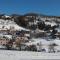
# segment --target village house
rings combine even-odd
[[[2,29],[4,30],[0,30],[0,34],[7,35],[13,35],[14,34],[15,36],[17,31],[16,30],[12,30],[6,29],[8,30]]]
[[[29,40],[28,39],[27,37],[18,37],[20,36],[16,37],[16,41],[20,41],[18,42],[23,43]]]
[[[12,49],[13,48],[14,49],[18,49],[19,50],[21,48],[22,44],[27,43],[25,42],[29,42],[28,38],[27,37],[17,36],[14,42],[13,43]]]
[[[28,33],[30,32],[26,31],[16,31],[16,35],[15,40],[13,43],[13,45],[20,45],[22,43],[28,42],[30,35]]]
[[[5,38],[0,38],[0,45],[5,46],[6,46],[6,45],[9,41],[9,39]]]
[[[9,30],[0,30],[0,34],[8,35],[9,34]]]

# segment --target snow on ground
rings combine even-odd
[[[36,45],[37,49],[41,50],[39,49],[41,48],[37,47],[38,42],[40,46],[40,43],[42,45],[42,49],[45,49],[46,50],[46,54],[49,50],[49,45],[54,43],[58,45],[59,46],[56,46],[54,47],[56,52],[59,51],[60,51],[60,41],[57,37],[55,40],[47,41],[46,39],[38,38],[32,38],[30,42],[28,43],[24,43],[29,46],[30,45]]]
[[[45,22],[46,25],[50,25],[53,26],[58,25],[54,22]]]
[[[53,41],[47,41],[46,39],[38,38],[32,38],[31,41],[33,41],[29,43],[37,45],[35,44],[39,43],[42,43],[42,45],[47,45],[51,43],[52,42],[53,44]]]
[[[3,30],[10,29],[11,26],[13,29],[13,26],[15,30],[24,30],[29,31],[29,29],[24,28],[16,24],[14,21],[10,20],[6,20],[0,19],[0,30]],[[4,25],[4,29],[3,27]]]
[[[60,46],[60,39],[55,39],[54,42],[58,45]]]
[[[60,46],[60,39],[59,38],[53,39],[49,41],[45,40],[47,39],[37,38],[33,38],[31,39],[36,45],[36,43],[40,43],[40,42],[44,45],[49,45],[51,43],[55,43]]]
[[[25,51],[12,51],[4,50],[0,50],[0,60],[34,60],[47,59],[57,59],[55,60],[60,59],[60,53],[45,53],[41,52],[43,53],[39,52],[35,52]]]

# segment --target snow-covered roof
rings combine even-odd
[[[4,35],[0,34],[1,37],[5,36],[6,37],[10,39],[12,39],[12,35]]]
[[[30,37],[30,34],[23,34],[26,36]]]
[[[3,35],[6,37],[10,39],[12,39],[12,35]]]

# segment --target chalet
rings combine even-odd
[[[18,36],[18,38],[17,36],[13,45],[14,47],[18,47],[19,48],[21,44],[22,44],[29,41],[27,37],[22,37]]]

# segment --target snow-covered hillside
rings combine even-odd
[[[27,29],[23,27],[21,26],[23,25],[19,26],[16,22],[17,21],[11,20],[9,20],[5,19],[7,20],[1,19],[0,20],[0,30],[10,30],[8,29],[13,30],[19,30],[20,31],[21,30],[30,31],[32,35],[34,35],[35,36],[30,37],[32,38],[28,39],[29,41],[21,44],[25,44],[24,45],[22,48],[21,50],[23,49],[24,46],[25,48],[25,46],[28,47],[28,48],[26,48],[27,50],[24,49],[23,51],[7,50],[0,50],[0,58],[2,60],[29,60],[36,59],[34,60],[40,59],[38,60],[43,59],[60,59],[60,37],[52,38],[49,37],[54,36],[55,36],[56,33],[58,32],[60,32],[60,27],[56,27],[58,28],[55,27],[58,25],[55,21],[49,22],[51,21],[40,21],[39,19],[39,21],[36,19],[32,22],[30,22],[28,21],[29,26],[34,28],[34,24],[36,27],[36,28],[34,31],[33,29],[29,30],[31,28]],[[2,31],[2,34],[0,34],[0,37],[4,37],[3,36],[10,38],[8,39],[12,39],[12,36],[14,35],[7,35],[9,34],[4,35]],[[34,45],[36,46],[36,51],[34,52],[33,50],[29,50],[27,49],[30,48],[28,49],[32,48],[29,46],[31,46]],[[52,44],[50,45],[55,44],[58,46],[55,46],[52,48],[48,45]],[[39,34],[40,32],[42,36],[45,34],[47,36],[41,37],[40,38],[40,34]],[[35,33],[37,35],[39,35],[38,39],[37,37],[33,37],[36,36],[34,34]],[[4,45],[4,47],[0,45],[0,49],[2,48],[6,48]],[[43,27],[43,29],[40,28],[39,30],[38,25],[41,27]],[[51,49],[50,50],[54,51],[52,52],[50,52],[49,49],[50,47]],[[56,29],[55,31],[55,29],[52,28],[56,28]],[[30,33],[27,34],[30,35]],[[33,46],[32,49],[34,49]],[[41,51],[44,50],[46,51]],[[7,17],[9,17],[8,15]],[[19,23],[21,23],[20,21]],[[37,23],[39,22],[39,24]],[[56,32],[56,30],[58,31]],[[25,35],[26,37],[26,34]],[[20,46],[19,47],[20,49]]]
[[[16,24],[14,21],[10,20],[6,20],[0,19],[0,30],[4,30],[12,28],[12,29],[17,30],[29,30],[27,29],[26,29]]]

